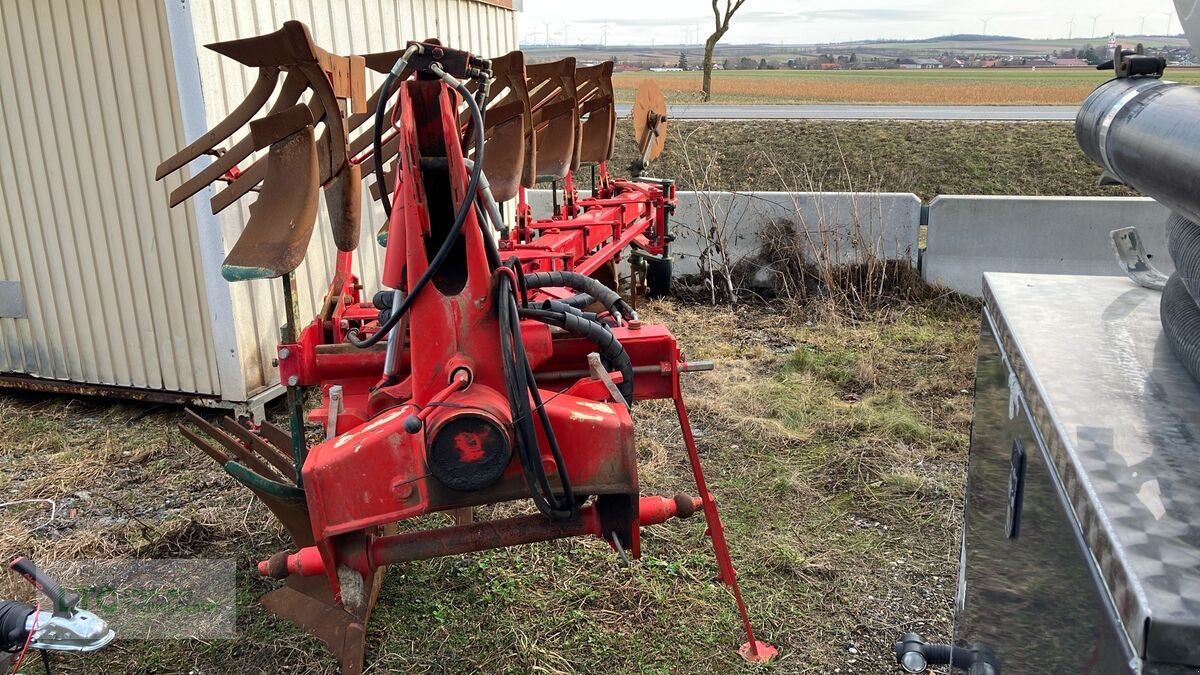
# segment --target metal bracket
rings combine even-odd
[[[1161,291],[1164,287],[1169,277],[1154,267],[1150,262],[1150,257],[1146,252],[1135,226],[1112,230],[1110,234],[1119,265],[1124,273],[1138,285],[1149,289]]]

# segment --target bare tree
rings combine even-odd
[[[712,8],[714,15],[715,28],[713,33],[706,39],[703,66],[703,101],[708,102],[711,98],[711,85],[713,66],[713,56],[716,45],[729,29],[730,20],[746,1],[744,0],[725,0],[725,5],[723,13],[719,6],[719,0],[712,0]]]

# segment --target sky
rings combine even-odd
[[[812,0],[747,0],[732,21],[723,43],[787,43],[804,44],[888,38],[917,39],[956,33],[980,33],[1038,38],[1107,36],[1111,32],[1128,35],[1140,33],[1144,24],[1146,34],[1163,34],[1169,27],[1172,34],[1182,31],[1172,0],[960,0],[956,2],[923,0],[819,2]],[[701,0],[523,0],[518,26],[522,44],[544,44],[548,33],[551,44],[701,44],[714,27],[710,1]]]

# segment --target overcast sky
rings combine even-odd
[[[732,21],[724,43],[813,43],[885,38],[915,39],[955,33],[984,33],[984,19],[988,20],[986,33],[1036,38],[1090,37],[1095,16],[1095,35],[1139,33],[1144,22],[1146,34],[1164,34],[1175,5],[1169,0],[960,0],[951,3],[945,0],[850,0],[843,2],[807,0],[748,0]],[[547,27],[552,44],[602,43],[606,23],[608,44],[657,44],[702,43],[714,26],[710,2],[704,0],[526,0],[518,22],[522,44],[544,43]],[[1178,19],[1170,19],[1171,33],[1181,32]]]

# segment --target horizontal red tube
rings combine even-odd
[[[347,561],[350,567],[373,569],[392,564],[584,535],[603,536],[599,516],[593,505],[582,509],[577,519],[566,521],[551,520],[541,515],[532,515],[374,538],[368,543],[366,565],[354,564],[361,561]],[[289,575],[314,576],[325,574],[325,565],[316,546],[304,548],[293,554],[279,554],[258,564],[261,576],[283,578]],[[658,524],[674,517],[688,517],[703,506],[700,499],[679,495],[672,499],[659,496],[641,497],[639,504],[640,526]]]

